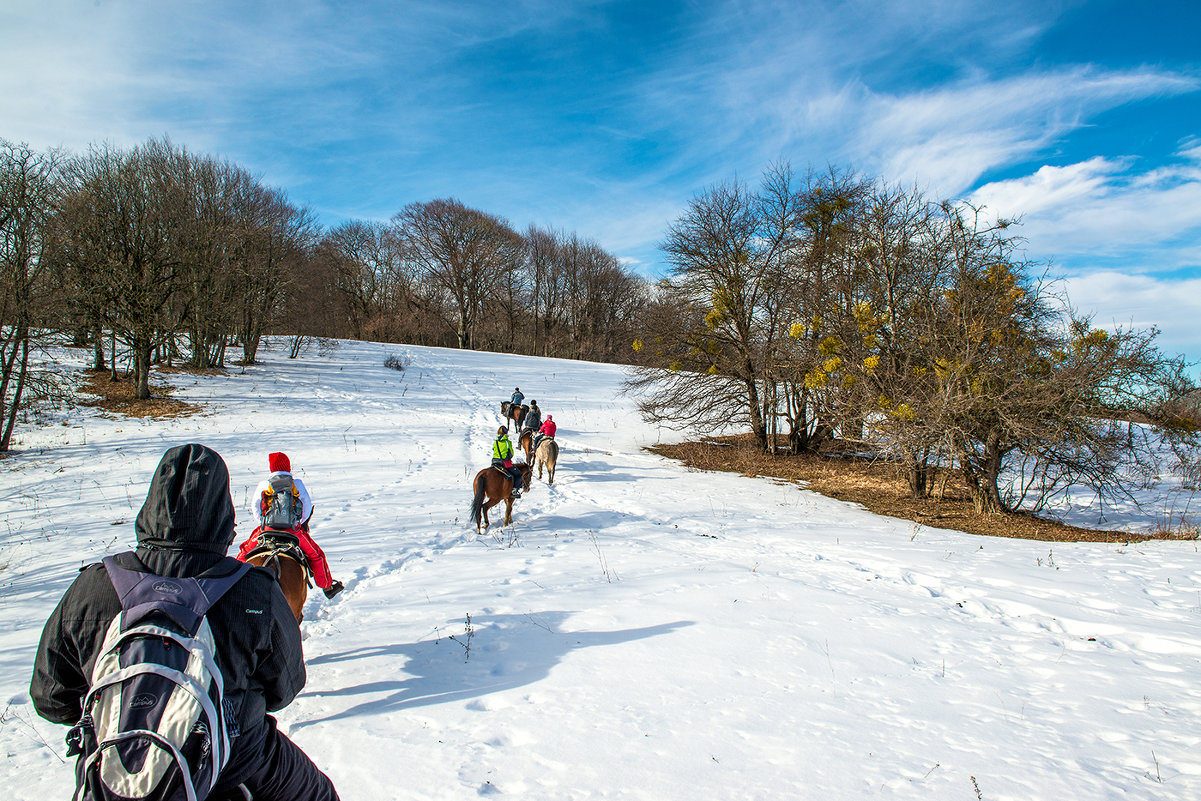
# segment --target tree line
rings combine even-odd
[[[31,368],[31,351],[58,334],[93,349],[93,367],[117,373],[118,356],[132,366],[138,397],[148,397],[151,364],[178,361],[198,368],[223,367],[228,347],[241,347],[241,363],[252,364],[267,333],[292,335],[294,356],[305,337],[332,337],[481,349],[639,365],[629,382],[645,420],[711,429],[744,424],[766,452],[821,453],[833,440],[884,456],[902,468],[914,498],[926,497],[940,469],[959,468],[981,512],[1039,507],[1056,488],[1082,482],[1118,495],[1131,460],[1148,465],[1164,441],[1184,460],[1196,444],[1196,425],[1179,400],[1195,389],[1183,360],[1159,352],[1154,329],[1102,328],[1075,312],[1040,266],[1025,259],[1012,221],[837,168],[796,174],[787,163],[770,166],[757,186],[729,180],[699,192],[666,231],[661,247],[672,272],[656,284],[630,272],[600,244],[571,233],[532,225],[522,232],[500,217],[448,198],[408,204],[387,221],[349,221],[323,230],[313,213],[236,164],[189,150],[162,138],[129,148],[98,144],[78,155],[0,142],[0,451],[7,450],[23,397],[44,390],[45,377]],[[1027,482],[1003,493],[1001,472],[1019,462]],[[1159,435],[1148,438],[1131,420],[1153,423]]]
[[[1102,329],[1074,310],[1037,264],[1024,260],[1012,221],[992,218],[966,203],[929,200],[921,193],[835,169],[798,175],[785,163],[769,168],[757,188],[732,180],[701,191],[668,230],[662,248],[673,270],[644,316],[645,325],[635,343],[647,362],[629,382],[646,420],[716,429],[731,421],[748,426],[765,451],[819,452],[833,440],[890,459],[902,469],[914,498],[928,497],[938,469],[959,468],[978,511],[992,513],[1038,508],[1060,487],[1083,482],[1108,498],[1126,491],[1130,465],[1150,465],[1164,443],[1195,464],[1196,426],[1177,401],[1194,388],[1183,359],[1166,356],[1155,347],[1156,330]],[[1025,481],[1004,492],[999,481],[1004,469],[1020,464]],[[1154,424],[1156,437],[1130,420]]]
[[[0,141],[0,451],[7,450],[22,399],[45,390],[49,375],[31,367],[31,351],[65,333],[75,345],[93,348],[93,368],[117,374],[119,361],[130,366],[139,399],[150,397],[149,377],[152,364],[177,361],[198,368],[224,367],[228,347],[241,347],[241,363],[252,364],[265,334],[347,338],[496,350],[603,361],[628,356],[633,327],[652,290],[599,244],[574,234],[534,226],[520,233],[502,218],[448,198],[409,204],[387,221],[351,221],[323,230],[312,212],[237,164],[189,150],[164,138],[125,148],[102,144],[77,155]]]

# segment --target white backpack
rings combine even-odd
[[[169,578],[123,568],[110,556],[103,561],[123,608],[110,624],[83,705],[84,715],[67,740],[78,754],[76,800],[142,799],[202,801],[209,795],[229,758],[230,742],[224,698],[224,680],[215,659],[216,649],[206,613],[251,568],[247,563],[226,577]]]

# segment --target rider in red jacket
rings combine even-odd
[[[553,438],[555,435],[557,428],[556,424],[553,421],[553,416],[548,414],[540,429],[540,433],[546,436]]]
[[[262,527],[264,494],[270,487],[271,478],[286,476],[295,486],[302,505],[301,522],[287,532],[296,536],[301,550],[309,564],[314,583],[322,589],[327,598],[332,598],[344,588],[342,582],[333,580],[324,553],[309,534],[309,522],[313,509],[311,498],[302,481],[291,474],[290,461],[285,453],[278,452],[269,454],[269,469],[273,472],[270,477],[259,484],[254,495],[254,517],[259,523],[245,542],[240,546],[238,558],[244,561],[257,546]]]

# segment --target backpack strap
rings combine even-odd
[[[122,631],[130,628],[156,613],[164,614],[193,637],[198,630],[201,621],[211,607],[249,571],[251,565],[240,562],[237,569],[228,575],[217,577],[194,577],[170,578],[122,567],[117,562],[115,556],[108,556],[102,560],[122,605]]]

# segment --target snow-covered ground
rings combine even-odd
[[[344,799],[724,799],[1201,799],[1201,557],[1195,542],[1075,545],[985,538],[893,520],[773,480],[691,471],[639,448],[668,435],[640,423],[616,366],[416,347],[345,343],[329,355],[289,360],[278,349],[263,354],[264,365],[219,377],[173,376],[180,397],[205,403],[204,416],[162,421],[103,418],[93,410],[75,409],[59,424],[19,431],[21,453],[0,462],[0,755],[6,799],[68,798],[73,784],[60,727],[38,719],[28,700],[28,681],[40,627],[80,565],[134,545],[133,522],[155,464],[168,446],[199,440],[220,452],[231,467],[235,503],[244,511],[272,450],[285,450],[315,498],[313,531],[348,590],[331,602],[316,593],[305,612],[308,689],[280,716],[281,726],[331,775]],[[474,472],[486,465],[501,401],[516,385],[556,418],[562,452],[554,486],[539,482],[516,507],[514,525],[477,537],[467,518]],[[411,362],[403,373],[383,367],[389,353]]]

